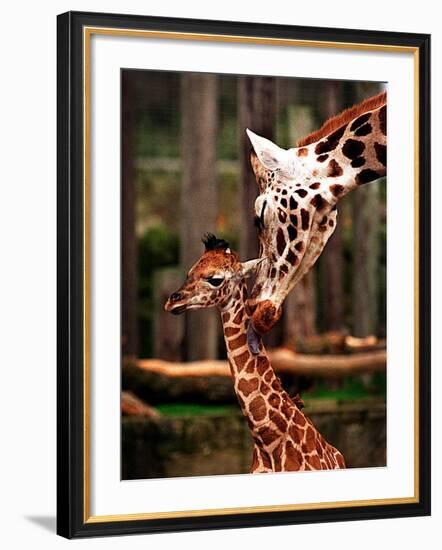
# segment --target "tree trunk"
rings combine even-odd
[[[353,334],[358,337],[364,337],[377,332],[378,309],[378,286],[377,281],[379,262],[379,233],[380,213],[379,182],[375,182],[360,187],[352,193],[353,233]],[[359,83],[356,89],[356,101],[360,101],[380,91],[378,85]]]
[[[122,269],[122,355],[127,356],[136,356],[138,352],[138,333],[137,312],[138,290],[137,261],[137,242],[135,228],[135,208],[136,200],[134,154],[135,108],[135,94],[133,76],[130,72],[122,71],[122,108],[123,112],[122,123],[122,184],[121,203],[122,227],[121,231],[122,247],[121,255]]]
[[[256,230],[253,223],[255,201],[258,194],[258,189],[250,161],[251,145],[245,131],[248,128],[260,135],[272,140],[275,140],[276,114],[276,86],[275,79],[271,77],[250,76],[238,77],[238,108],[239,130],[240,171],[241,193],[241,205],[243,221],[241,225],[240,242],[240,256],[242,260],[256,258],[258,254],[258,239]]]
[[[353,323],[353,334],[358,337],[364,337],[377,332],[377,274],[379,255],[378,233],[379,189],[376,183],[371,184],[357,189],[353,197]]]
[[[344,323],[344,306],[343,252],[342,235],[342,220],[340,220],[339,211],[343,208],[342,204],[338,206],[338,220],[336,228],[333,234],[326,245],[322,254],[322,281],[324,302],[323,305],[323,320],[324,324],[323,329],[327,331],[334,330],[342,330]],[[325,85],[325,89],[324,108],[323,112],[325,120],[339,113],[343,109],[342,98],[343,91],[341,82],[335,81],[328,81]]]
[[[195,74],[183,74],[181,95],[182,107],[182,158],[183,164],[181,202],[181,263],[186,272],[200,256],[203,250],[201,239],[206,232],[215,232],[217,205],[216,152],[217,138],[217,75]],[[211,309],[186,313],[185,343],[185,360],[198,360],[216,357],[218,321],[216,312]]]

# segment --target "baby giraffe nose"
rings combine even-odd
[[[171,293],[170,300],[172,302],[176,302],[182,299],[183,298],[183,294],[180,292],[176,292],[172,294]]]

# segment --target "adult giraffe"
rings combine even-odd
[[[190,270],[182,287],[170,296],[165,305],[165,310],[177,314],[189,310],[215,306],[220,310],[231,373],[234,381],[234,387],[242,412],[246,416],[254,444],[251,473],[285,471],[334,469],[345,468],[345,462],[340,452],[326,441],[302,411],[302,402],[299,397],[292,400],[282,387],[279,379],[271,366],[264,347],[260,344],[256,354],[252,354],[247,343],[247,328],[250,321],[246,306],[248,298],[246,279],[256,268],[261,259],[240,263],[236,254],[231,251],[227,242],[208,234],[204,241],[206,251]]]
[[[252,350],[257,351],[257,343],[254,333],[263,334],[272,328],[281,315],[281,307],[287,295],[315,263],[336,226],[336,204],[345,194],[361,185],[386,175],[386,92],[370,98],[330,119],[318,130],[298,142],[297,147],[287,150],[282,149],[270,141],[247,130],[254,149],[251,160],[260,193],[255,203],[255,223],[258,228],[261,247],[261,257],[268,259],[260,264],[249,304],[254,331],[249,330],[249,343]]]

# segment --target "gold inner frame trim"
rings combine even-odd
[[[84,285],[84,399],[83,409],[84,429],[84,523],[98,523],[107,522],[200,517],[271,512],[279,512],[399,504],[419,503],[419,49],[414,47],[343,42],[317,41],[263,37],[247,37],[234,35],[119,29],[104,27],[83,27],[83,43],[84,141],[83,162],[84,172],[84,265],[83,281]],[[90,375],[90,162],[90,66],[90,52],[91,38],[93,34],[100,35],[147,38],[239,43],[294,47],[323,48],[413,54],[414,70],[414,246],[414,495],[410,497],[278,505],[190,510],[93,516],[90,511]]]

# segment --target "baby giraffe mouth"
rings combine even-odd
[[[182,305],[180,306],[176,306],[169,310],[172,314],[177,315],[184,313],[186,311],[187,307],[186,305]]]
[[[185,304],[174,303],[170,301],[170,298],[166,303],[164,307],[165,311],[169,312],[175,315],[177,315],[181,314],[185,312],[187,308],[187,305]]]

